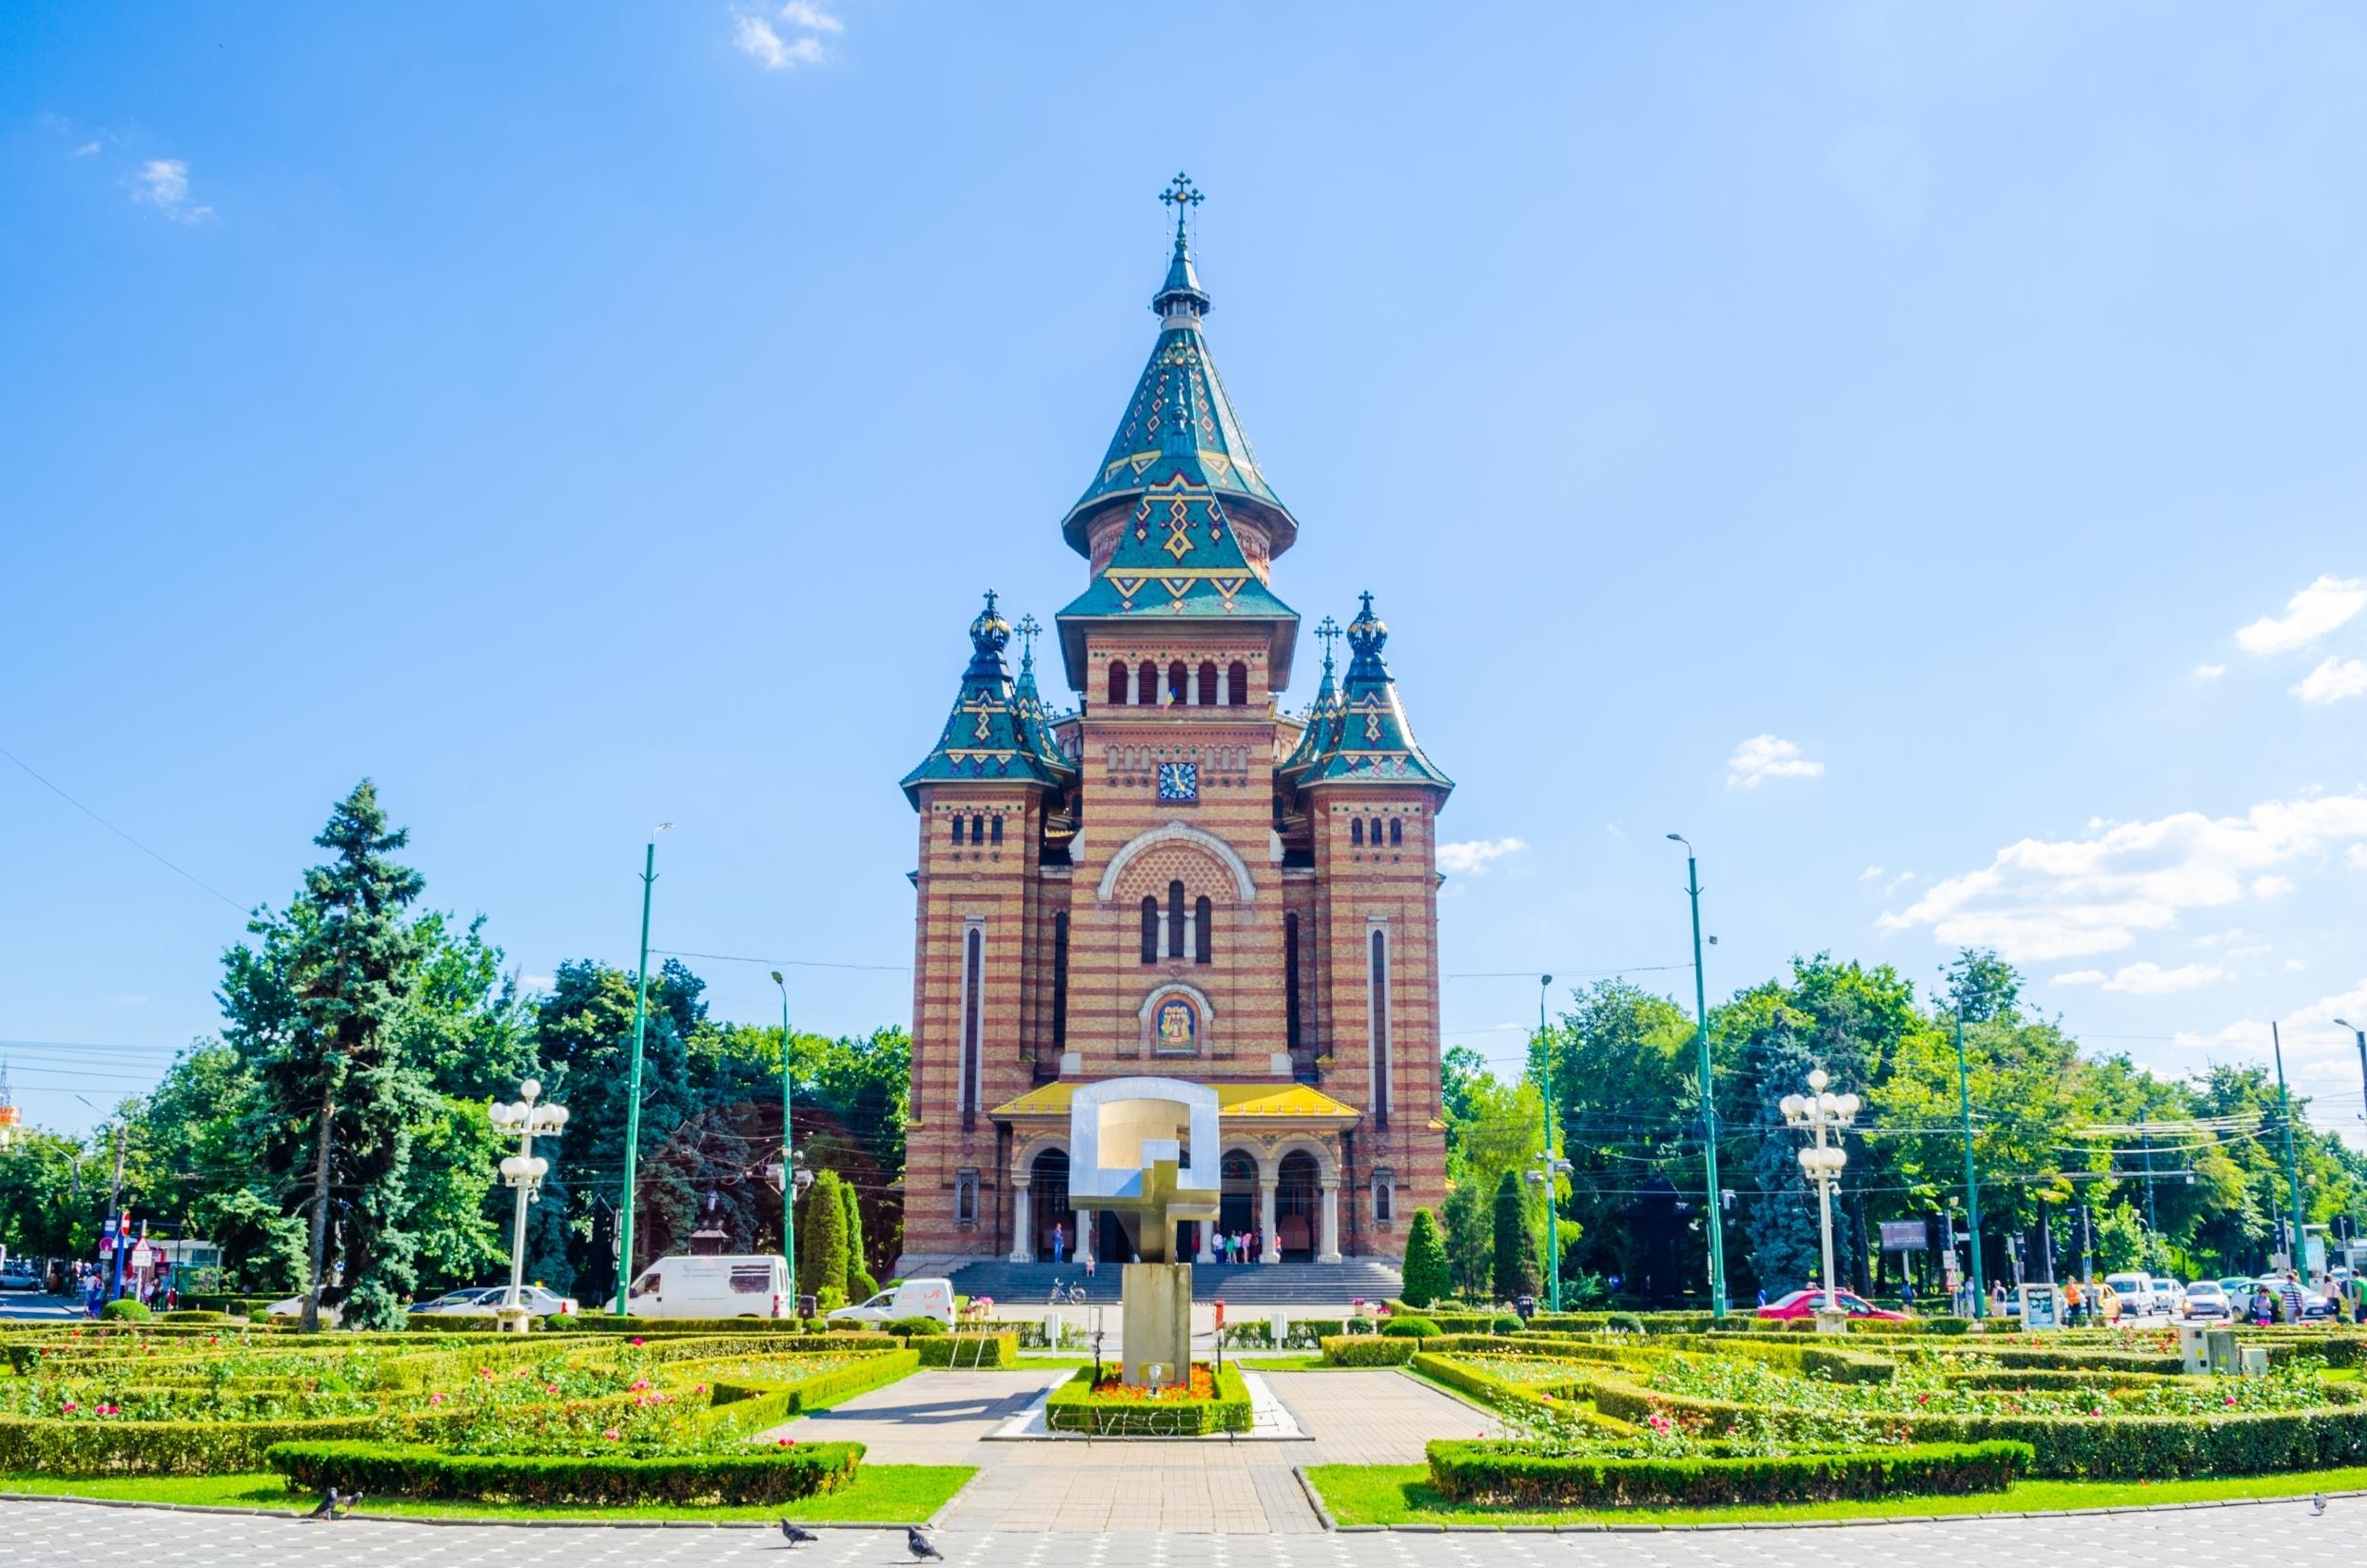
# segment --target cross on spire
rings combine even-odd
[[[1160,201],[1175,208],[1177,225],[1176,244],[1180,254],[1184,248],[1185,215],[1189,207],[1199,205],[1204,200],[1204,195],[1194,186],[1185,173],[1181,171],[1160,195]]]
[[[1023,615],[1015,628],[1023,642],[1023,670],[1032,670],[1032,644],[1042,626],[1030,613]]]
[[[1334,618],[1327,614],[1315,629],[1315,634],[1324,644],[1324,662],[1327,673],[1333,664],[1333,643],[1342,635],[1341,630]]]

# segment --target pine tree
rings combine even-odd
[[[820,1171],[802,1201],[807,1206],[799,1245],[799,1292],[844,1302],[848,1261],[846,1220],[841,1180],[834,1171]]]
[[[1427,1207],[1415,1210],[1408,1236],[1402,1274],[1401,1298],[1408,1305],[1423,1309],[1450,1293],[1452,1286],[1444,1245],[1437,1222]]]
[[[1536,1237],[1531,1223],[1520,1171],[1507,1170],[1500,1181],[1494,1200],[1494,1284],[1496,1297],[1508,1302],[1523,1295],[1534,1296],[1539,1288],[1540,1273]]]
[[[850,1302],[859,1302],[877,1292],[875,1283],[868,1268],[858,1196],[852,1181],[842,1178],[840,1188],[845,1225],[848,1265],[843,1286]]]

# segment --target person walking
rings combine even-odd
[[[1066,1239],[1064,1223],[1056,1222],[1051,1237],[1052,1261],[1057,1268],[1065,1263]]]
[[[2284,1272],[2279,1285],[2279,1297],[2285,1323],[2299,1325],[2304,1321],[2303,1293],[2297,1272],[2289,1267]]]
[[[2256,1284],[2251,1305],[2251,1314],[2256,1326],[2265,1327],[2273,1322],[2276,1310],[2275,1299],[2265,1281]]]
[[[2082,1325],[2084,1302],[2080,1281],[2075,1277],[2068,1282],[2065,1290],[2065,1314],[2067,1325],[2076,1327]]]

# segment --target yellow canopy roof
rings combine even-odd
[[[1221,1118],[1257,1119],[1360,1118],[1360,1111],[1310,1086],[1294,1083],[1219,1084],[1209,1085],[1218,1093]],[[993,1109],[993,1117],[1065,1115],[1068,1112],[1077,1083],[1057,1082],[1040,1087]]]

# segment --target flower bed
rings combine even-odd
[[[1425,1446],[1432,1485],[1458,1501],[1518,1506],[1721,1506],[1872,1499],[1907,1494],[1964,1494],[2004,1490],[2029,1466],[2033,1450],[2020,1442],[1936,1443],[1845,1452],[1783,1455],[1728,1455],[1706,1443],[1707,1452],[1679,1457],[1611,1457],[1540,1452],[1533,1443],[1436,1440]]]
[[[1236,1368],[1194,1363],[1189,1383],[1160,1390],[1128,1387],[1106,1371],[1097,1385],[1093,1369],[1084,1368],[1050,1393],[1046,1411],[1047,1425],[1053,1430],[1089,1433],[1096,1436],[1186,1437],[1226,1432],[1246,1433],[1253,1425],[1249,1392]]]
[[[298,1492],[317,1492],[333,1484],[342,1491],[422,1499],[551,1505],[622,1506],[652,1502],[731,1505],[776,1502],[834,1490],[854,1477],[864,1451],[862,1443],[823,1443],[720,1454],[640,1457],[619,1456],[457,1455],[422,1445],[367,1441],[297,1441],[273,1445],[264,1458]]]

